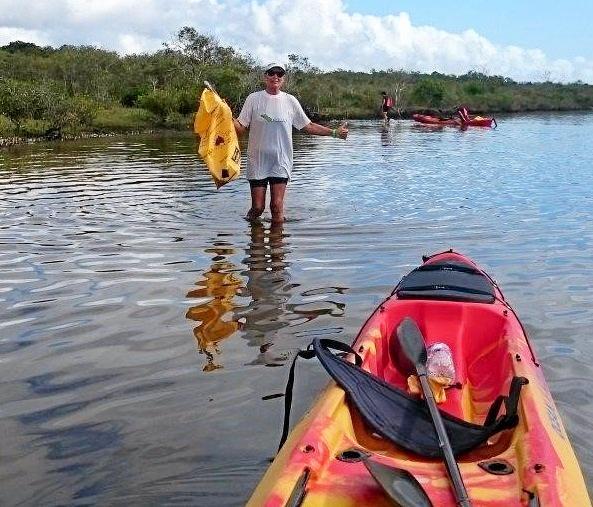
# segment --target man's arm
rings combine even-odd
[[[235,130],[238,136],[242,135],[243,134],[248,130],[247,127],[243,126],[236,118],[233,118],[233,122]]]
[[[342,139],[346,139],[348,132],[347,123],[343,123],[338,129],[333,129],[311,122],[302,129],[302,130],[309,134],[321,136],[329,136],[338,137]]]

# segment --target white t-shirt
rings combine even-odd
[[[293,164],[292,126],[300,130],[310,123],[299,102],[294,96],[283,92],[273,95],[263,90],[250,94],[247,98],[237,120],[244,126],[249,127],[248,158],[246,173],[247,179],[262,179],[270,177],[290,178]]]

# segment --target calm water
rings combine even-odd
[[[272,395],[283,392],[289,355],[318,335],[351,341],[370,312],[404,274],[419,263],[421,255],[452,247],[471,256],[497,279],[528,329],[588,481],[592,478],[593,356],[593,113],[500,118],[498,130],[433,130],[404,121],[392,122],[388,132],[381,132],[378,122],[352,122],[349,140],[295,136],[296,169],[287,196],[288,223],[279,231],[266,222],[253,228],[241,218],[247,208],[248,184],[242,179],[217,191],[194,154],[194,139],[188,136],[112,138],[20,147],[0,152],[0,505],[150,505],[180,503],[209,506],[242,505],[265,469],[279,439],[283,399]],[[317,364],[304,362],[297,371],[295,417],[302,413],[327,380]]]

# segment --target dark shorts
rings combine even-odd
[[[388,111],[392,108],[387,106],[382,106],[382,111],[385,112],[390,112]]]
[[[256,180],[254,179],[250,179],[249,182],[251,188],[263,187],[267,187],[268,183],[271,185],[281,183],[288,184],[288,178],[276,177],[269,177],[262,179]]]

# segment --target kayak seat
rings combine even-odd
[[[338,341],[326,339],[315,339],[308,350],[300,352],[301,357],[317,357],[333,379],[346,393],[349,400],[372,430],[391,442],[407,450],[425,457],[441,457],[441,450],[426,403],[361,368],[362,359],[350,346]],[[441,414],[455,455],[471,451],[499,432],[516,426],[518,422],[517,409],[521,387],[529,382],[522,377],[513,377],[509,389],[509,395],[499,396],[493,402],[483,425],[471,423],[442,411]],[[353,354],[356,360],[354,364],[333,353],[330,349]],[[499,416],[500,407],[505,406],[505,413]]]
[[[438,262],[427,263],[415,269],[402,279],[393,292],[400,299],[433,299],[485,303],[493,303],[495,299],[494,285],[489,278],[469,264],[452,261],[442,261]]]

